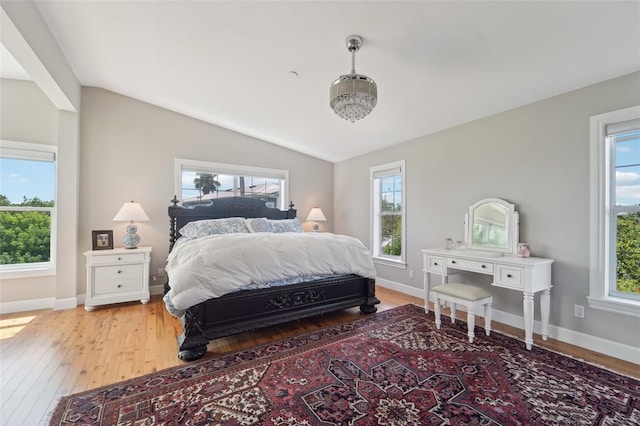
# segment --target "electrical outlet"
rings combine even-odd
[[[165,270],[163,268],[159,268],[158,271],[158,275],[159,277],[163,277],[165,274]]]
[[[409,272],[409,277],[410,279],[414,279],[414,272],[415,271],[411,270]]]
[[[580,318],[584,318],[585,314],[584,307],[583,305],[579,305],[575,304],[574,307],[574,313],[575,317]]]

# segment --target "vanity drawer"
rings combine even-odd
[[[453,268],[475,272],[490,274],[493,274],[494,268],[494,263],[471,260],[455,258],[447,258],[447,266]]]
[[[505,287],[516,289],[524,289],[523,276],[523,269],[518,267],[498,265],[497,270],[495,276],[495,284]]]
[[[444,272],[445,268],[445,258],[443,257],[437,256],[427,255],[427,268],[430,272],[434,272],[439,273]]]

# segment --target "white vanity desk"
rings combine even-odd
[[[471,250],[422,249],[425,297],[425,312],[429,311],[430,279],[431,273],[441,275],[443,285],[447,282],[449,274],[461,271],[469,271],[493,276],[492,286],[523,292],[523,308],[526,349],[531,349],[533,342],[534,301],[534,294],[541,290],[540,305],[543,341],[547,339],[550,307],[551,265],[554,260],[534,257],[522,258],[512,255],[507,255],[499,257],[488,257],[484,255],[475,254]]]
[[[429,312],[429,306],[432,272],[442,276],[442,284],[447,284],[449,274],[465,271],[493,276],[492,286],[523,292],[523,311],[526,348],[530,350],[533,344],[534,300],[534,294],[541,291],[540,306],[543,340],[547,340],[549,319],[552,259],[517,256],[518,229],[519,221],[515,206],[500,199],[485,199],[471,206],[466,219],[465,236],[469,249],[460,250],[436,249],[422,249],[425,299],[425,312]]]

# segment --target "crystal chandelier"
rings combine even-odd
[[[330,106],[338,116],[353,123],[369,114],[377,104],[377,86],[373,79],[366,76],[355,73],[355,53],[358,52],[362,44],[362,38],[356,35],[352,35],[347,38],[346,42],[347,48],[352,55],[352,69],[350,74],[342,75],[331,84],[330,91]]]

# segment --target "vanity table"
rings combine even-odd
[[[465,235],[466,247],[462,251],[444,248],[422,249],[425,299],[425,312],[429,311],[429,305],[432,273],[441,275],[443,284],[447,284],[449,275],[463,271],[493,276],[492,286],[522,292],[523,296],[523,311],[526,348],[530,350],[533,344],[534,294],[541,291],[540,306],[543,340],[547,340],[550,308],[551,271],[552,259],[529,257],[520,257],[516,254],[518,249],[518,214],[515,210],[515,206],[503,200],[493,198],[481,200],[471,206],[465,218]]]

